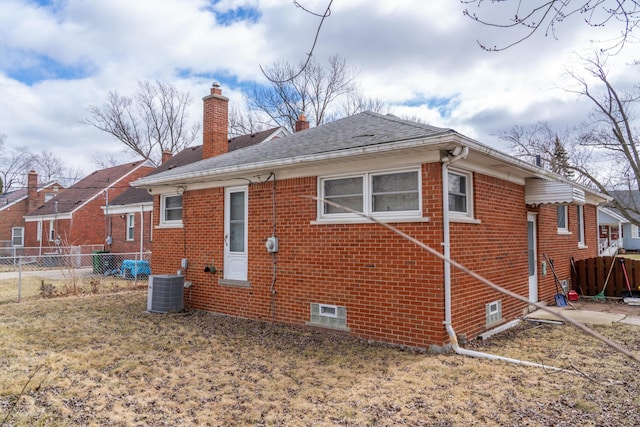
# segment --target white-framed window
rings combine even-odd
[[[12,246],[16,247],[21,246],[19,247],[24,246],[24,227],[12,227]]]
[[[584,206],[578,204],[577,209],[577,214],[578,236],[578,246],[586,246],[585,234],[584,211]]]
[[[50,220],[49,223],[49,241],[51,241],[52,242],[56,240],[56,236],[54,224],[54,220]]]
[[[449,212],[452,217],[469,218],[473,218],[474,214],[473,213],[472,173],[458,170],[449,170],[448,175],[448,206]]]
[[[135,232],[135,214],[127,214],[126,219],[126,240],[128,241],[132,241],[134,240]]]
[[[561,205],[557,207],[557,227],[558,233],[569,233],[568,216],[568,205]]]
[[[333,318],[337,318],[337,310],[338,312],[337,306],[333,305],[319,304],[319,315],[322,316]]]
[[[161,214],[160,223],[163,225],[182,225],[182,207],[183,195],[162,195],[161,198]]]
[[[53,198],[56,194],[52,192],[46,192],[45,194],[44,201],[47,202]]]
[[[319,195],[318,218],[360,218],[357,214],[343,210],[339,207],[322,201],[325,200],[347,208],[353,211],[379,217],[419,217],[421,213],[421,191],[420,172],[419,168],[401,170],[369,172],[344,176],[324,177],[319,178]]]
[[[639,228],[637,225],[632,224],[631,227],[631,238],[634,239],[640,239]]]

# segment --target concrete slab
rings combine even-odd
[[[636,316],[628,316],[621,320],[620,319],[620,323],[627,324],[627,325],[640,326],[640,317]]]
[[[585,324],[598,325],[611,325],[615,322],[619,322],[628,317],[624,314],[614,313],[583,310],[577,310],[569,308],[559,307],[548,307],[553,313],[547,312],[543,310],[537,310],[529,314],[524,318],[535,320],[535,319],[561,321],[563,320],[554,313],[560,312],[565,316],[572,320]]]

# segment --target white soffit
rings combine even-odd
[[[525,186],[525,203],[528,205],[553,204],[573,204],[584,205],[586,202],[586,196],[584,190],[573,186],[568,183],[556,181],[549,181],[541,179],[527,179]]]

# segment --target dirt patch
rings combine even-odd
[[[468,348],[570,369],[570,374],[454,355],[431,355],[318,331],[212,315],[202,312],[162,315],[145,313],[146,292],[135,292],[32,301],[22,304],[4,304],[0,320],[0,422],[7,416],[6,425],[120,425],[163,426],[167,425],[334,426],[409,425],[413,426],[592,425],[605,426],[640,425],[638,365],[570,326],[540,325],[526,322],[487,341],[473,341]],[[638,352],[640,348],[639,327],[617,324],[609,327],[598,327],[598,331]]]

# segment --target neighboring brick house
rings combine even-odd
[[[152,260],[153,274],[175,274],[184,258],[188,258],[186,300],[188,307],[235,316],[344,331],[360,337],[422,348],[450,343],[453,332],[471,338],[520,317],[529,309],[528,304],[496,292],[396,234],[367,219],[318,200],[323,199],[363,212],[386,222],[457,261],[490,280],[533,301],[553,302],[556,291],[551,270],[544,265],[543,253],[551,259],[561,280],[570,278],[570,256],[577,260],[598,256],[597,206],[607,200],[605,196],[500,152],[451,130],[366,112],[310,129],[304,121],[299,123],[300,132],[271,141],[227,153],[226,122],[227,100],[216,86],[204,100],[204,160],[140,179],[131,184],[149,190],[154,194],[154,234]],[[180,203],[167,203],[180,192]]]
[[[144,161],[138,161],[96,171],[89,175],[25,216],[26,225],[25,236],[25,245],[42,248],[44,252],[51,252],[56,250],[59,245],[68,246],[101,245],[107,244],[108,250],[108,237],[111,231],[110,224],[102,211],[101,207],[130,187],[129,183],[148,174],[153,169]]]
[[[32,170],[28,173],[27,184],[27,188],[11,191],[0,195],[0,241],[3,247],[25,247],[25,223],[24,216],[31,211],[42,205],[57,194],[63,191],[64,187],[58,181],[53,181],[46,184],[38,184],[38,176],[36,172]]]

